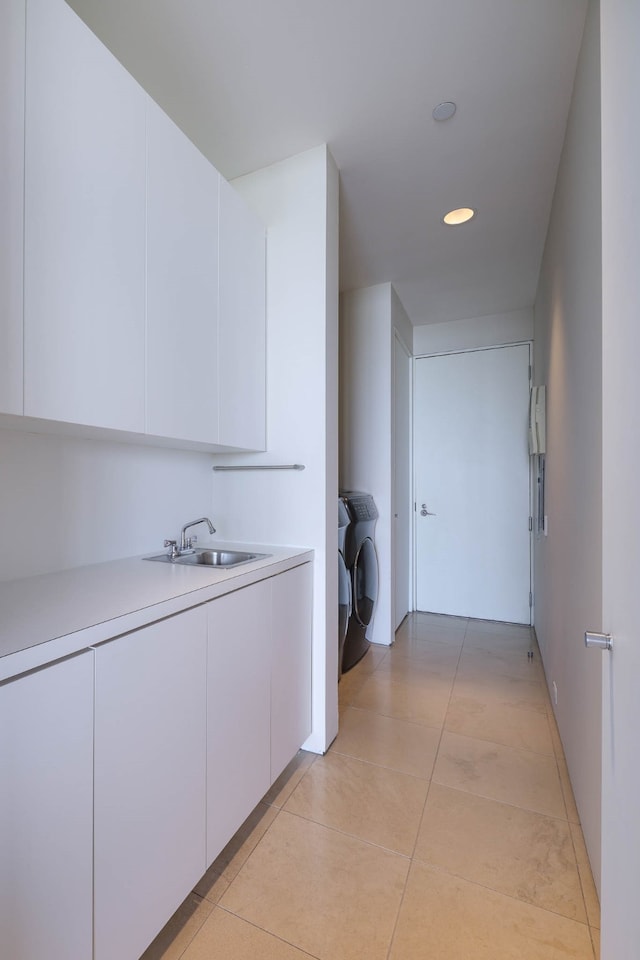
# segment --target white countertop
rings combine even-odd
[[[217,542],[198,545],[210,549],[238,549],[267,554],[268,557],[226,569],[145,561],[140,557],[128,558],[0,583],[0,681],[54,661],[162,618],[289,569],[313,558],[313,551],[302,548]]]

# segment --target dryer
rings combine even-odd
[[[374,539],[375,524],[378,518],[378,512],[372,495],[359,491],[342,491],[341,495],[345,502],[351,519],[347,532],[345,546],[345,561],[350,574],[352,593],[352,611],[348,623],[342,658],[342,671],[346,672],[364,656],[370,646],[370,632],[378,594],[378,561]]]

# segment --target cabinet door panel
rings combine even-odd
[[[205,842],[206,612],[201,606],[96,648],[95,762],[95,960],[136,960],[205,871]]]
[[[23,211],[24,175],[24,101],[25,41],[25,0],[4,0],[2,7],[2,28],[0,32],[0,154],[0,412],[18,414],[23,412]]]
[[[271,667],[271,781],[275,780],[311,733],[311,621],[312,599],[312,564],[307,563],[273,578],[272,658]]]
[[[265,421],[265,230],[227,181],[220,180],[220,221],[219,244],[220,271],[219,306],[220,395],[219,434],[220,443],[250,449],[261,450],[266,448]]]
[[[207,864],[212,862],[265,793],[270,785],[270,637],[271,581],[267,580],[222,597],[209,604],[208,702],[207,843]]]
[[[10,960],[92,960],[92,814],[93,792],[93,653],[85,653],[0,686],[0,954]]]
[[[145,96],[141,88],[62,0],[29,0],[27,12],[25,179],[25,415],[140,432],[144,430],[145,116]]]
[[[162,436],[214,443],[218,440],[218,395],[217,390],[218,356],[218,172],[153,101],[149,100],[147,123],[148,148],[147,259],[147,432]]]

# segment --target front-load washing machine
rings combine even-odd
[[[348,625],[352,610],[352,597],[351,578],[345,561],[346,539],[351,520],[349,512],[344,500],[339,497],[338,502],[338,605],[338,680],[342,672],[342,660]]]
[[[378,594],[378,562],[374,539],[374,534],[378,513],[373,497],[369,494],[359,491],[342,491],[341,496],[345,501],[351,521],[347,531],[345,546],[345,561],[350,574],[352,591],[352,611],[348,623],[342,658],[342,671],[346,672],[362,658],[369,648],[369,636]]]

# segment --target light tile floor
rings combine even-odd
[[[471,960],[599,960],[599,906],[537,648],[532,661],[526,657],[532,641],[527,627],[414,613],[402,624],[393,647],[375,647],[340,681],[340,734],[324,758],[300,752],[145,954],[145,960]]]

